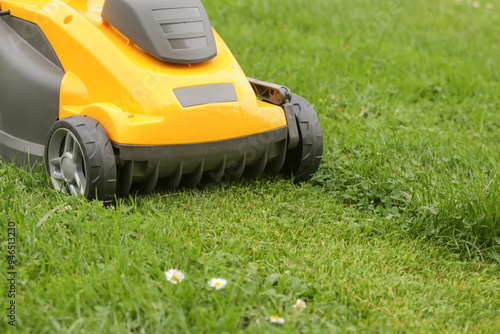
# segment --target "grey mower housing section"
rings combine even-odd
[[[56,55],[43,33],[37,25],[11,16],[0,16],[0,35],[2,39],[0,46],[0,102],[0,156],[15,159],[18,165],[27,165],[27,159],[29,156],[31,166],[43,155],[44,144],[50,127],[58,120],[60,88],[64,72]]]
[[[118,183],[117,194],[123,196],[129,192],[133,183],[138,185],[138,190],[144,193],[150,193],[161,179],[161,187],[173,189],[181,185],[188,187],[193,187],[199,184],[216,184],[223,180],[228,181],[238,178],[244,173],[252,177],[260,176],[266,170],[270,173],[277,173],[282,167],[285,159],[287,136],[287,127],[273,130],[244,137],[204,143],[179,145],[165,145],[153,146],[113,144],[115,155],[120,158],[117,164]]]
[[[199,0],[106,0],[101,13],[102,18],[135,44],[152,56],[162,61],[174,63],[191,64],[203,62],[214,58],[217,54],[215,40],[207,12]]]

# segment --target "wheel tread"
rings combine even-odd
[[[87,187],[84,191],[84,197],[91,200],[96,198],[108,203],[113,201],[116,189],[117,179],[116,162],[112,146],[105,130],[99,122],[93,118],[88,116],[71,116],[58,121],[51,127],[47,141],[46,148],[48,147],[53,132],[60,128],[65,128],[73,133],[78,140],[83,153],[86,164]],[[47,169],[50,174],[50,170],[47,164]],[[48,159],[46,155],[46,164]]]
[[[294,110],[300,135],[299,146],[296,148],[288,151],[283,172],[294,174],[296,182],[307,181],[314,175],[319,167],[322,158],[323,144],[323,137],[320,122],[314,109],[307,100],[296,94],[292,94],[292,103],[294,106]]]

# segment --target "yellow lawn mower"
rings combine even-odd
[[[199,0],[0,0],[0,156],[4,161],[21,165],[34,164],[44,159],[47,171],[56,189],[67,193],[105,201],[112,201],[115,195],[124,197],[132,188],[148,194],[160,183],[167,188],[230,181],[245,175],[255,177],[264,173],[294,175],[295,181],[308,181],[319,168],[323,147],[322,131],[316,112],[305,99],[292,93],[286,87],[247,78],[226,45],[212,27],[205,9]]]

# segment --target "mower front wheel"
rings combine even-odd
[[[81,195],[90,200],[97,199],[107,202],[113,201],[116,188],[116,163],[112,145],[102,125],[92,117],[84,116],[72,116],[60,120],[53,124],[49,132],[44,152],[47,171],[56,190],[76,196]]]
[[[322,158],[323,146],[323,140],[322,129],[317,115],[314,109],[308,101],[299,95],[293,94],[290,103],[292,103],[299,134],[299,142],[296,148],[288,149],[282,171],[286,175],[294,175],[294,182],[300,182],[306,181],[312,178],[318,169]]]

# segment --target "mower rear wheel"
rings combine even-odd
[[[318,169],[322,158],[323,146],[323,138],[321,126],[317,115],[314,109],[308,101],[299,95],[293,94],[291,101],[296,118],[297,125],[299,133],[299,142],[297,147],[288,150],[282,170],[285,175],[294,175],[294,182],[300,182],[306,181],[312,178]]]
[[[60,120],[54,123],[49,131],[44,153],[47,171],[56,190],[76,196],[81,195],[90,200],[97,199],[107,202],[112,202],[115,193],[117,175],[115,157],[111,143],[103,127],[93,118],[86,116],[72,116]]]

